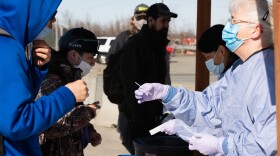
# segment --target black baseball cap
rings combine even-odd
[[[98,54],[99,43],[95,34],[88,30],[82,27],[80,28],[74,28],[69,30],[63,34],[60,38],[59,43],[59,47],[60,51],[65,52],[67,52],[71,50],[75,50],[79,52],[80,53],[87,52],[91,52],[97,54]]]
[[[135,9],[134,10],[134,16],[143,16],[144,14],[144,17],[147,13],[148,7],[149,9],[148,5],[142,3],[142,4],[137,5]]]
[[[177,18],[178,15],[176,13],[170,12],[169,8],[164,4],[162,3],[156,3],[152,5],[151,5],[147,11],[147,16],[150,17],[158,17],[162,16],[167,17],[165,16],[170,17]]]

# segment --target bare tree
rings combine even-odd
[[[68,11],[67,11],[63,13],[63,21],[61,21],[68,29],[78,27],[83,27],[90,30],[96,34],[98,36],[115,36],[121,32],[122,31],[129,29],[129,27],[130,17],[122,18],[117,17],[115,20],[102,25],[98,22],[94,21],[92,21],[92,18],[88,13],[84,20],[78,19],[72,19],[73,15]],[[194,31],[190,28],[186,28],[186,30],[179,29],[177,26],[176,22],[172,22],[170,28],[169,34],[169,38],[173,40],[173,39],[176,40],[180,39],[184,37],[190,38],[194,38],[196,36]]]

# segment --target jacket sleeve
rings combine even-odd
[[[65,136],[77,131],[78,130],[87,125],[91,119],[95,116],[95,113],[91,110],[93,109],[85,105],[81,105],[77,107],[76,107],[71,111],[65,115],[65,116],[60,119],[51,127],[47,130],[43,132],[46,137],[52,139]]]
[[[0,77],[0,86],[1,90],[0,97],[1,102],[0,107],[0,124],[1,126],[0,133],[5,137],[16,140],[21,140],[38,134],[42,131],[48,128],[60,118],[74,107],[75,102],[75,98],[72,92],[66,87],[61,87],[48,96],[43,96],[36,101],[34,101],[38,91],[35,86],[39,86],[44,78],[44,74],[38,74],[38,79],[32,79],[32,68],[26,58],[23,47],[18,44],[15,40],[4,38],[6,37],[0,37],[0,42],[3,53],[0,59],[1,64],[0,69],[1,76]]]
[[[217,118],[221,101],[221,97],[219,96],[225,89],[227,85],[225,81],[217,81],[209,86],[202,92],[195,91],[191,91],[185,88],[181,87],[175,88],[177,93],[170,101],[165,101],[165,107],[177,118],[182,120],[190,126],[197,127],[202,127],[217,128],[221,126],[221,120]],[[199,130],[202,131],[204,130]]]

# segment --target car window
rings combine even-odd
[[[107,39],[98,39],[99,41],[100,46],[101,45],[105,45]]]
[[[111,40],[110,45],[111,46],[114,42],[116,40]]]

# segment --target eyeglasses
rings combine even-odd
[[[256,23],[244,20],[242,20],[230,18],[227,20],[233,24],[243,23],[247,23],[254,24]]]
[[[254,24],[256,23],[254,22],[243,20],[236,19],[230,18],[227,20],[233,24],[243,23],[247,23]],[[269,11],[266,11],[266,12],[261,19],[261,20],[265,21],[269,15]]]

